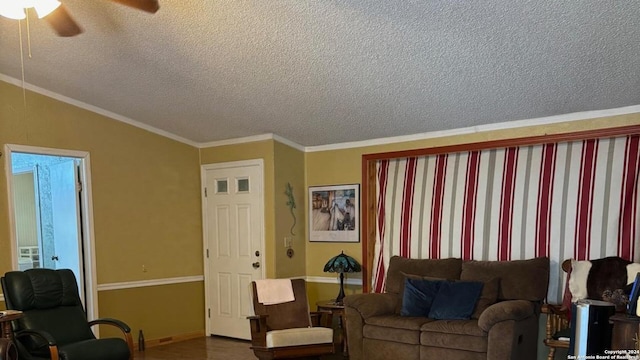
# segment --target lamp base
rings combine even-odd
[[[342,305],[343,303],[343,298],[345,297],[344,288],[344,273],[340,273],[340,290],[335,300],[336,303]]]

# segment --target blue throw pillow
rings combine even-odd
[[[412,279],[408,278],[405,281],[401,312],[401,316],[423,317],[427,317],[431,309],[432,303],[438,292],[441,283],[446,281],[435,280]]]
[[[431,308],[428,314],[429,318],[442,320],[449,319],[469,319],[473,312],[477,301],[479,299],[483,286],[483,282],[461,281],[454,282],[443,282],[439,287],[438,293],[433,301]]]

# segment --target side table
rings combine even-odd
[[[346,330],[346,323],[344,317],[345,316],[344,305],[341,303],[336,303],[335,300],[324,300],[316,302],[317,310],[320,311],[331,311],[333,316],[337,316],[338,320],[338,344],[341,344],[343,356],[348,357],[348,346]]]
[[[609,322],[613,324],[611,344],[611,350],[628,350],[637,348],[636,341],[640,335],[640,317],[633,316],[629,316],[625,314],[618,313],[609,318]]]
[[[14,340],[13,336],[13,332],[11,324],[11,321],[16,320],[22,317],[23,315],[22,311],[10,310],[0,311],[1,316],[0,317],[0,322],[1,326],[2,336],[3,337],[12,341]]]
[[[2,357],[8,360],[17,360],[18,356],[17,349],[14,342],[13,329],[12,331],[11,321],[16,320],[22,317],[23,313],[21,311],[11,310],[0,311],[0,321],[2,334],[0,335],[4,338],[9,340],[8,344],[3,344],[0,352]]]

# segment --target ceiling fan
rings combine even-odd
[[[16,19],[23,19],[27,8],[34,7],[39,16],[45,19],[59,36],[68,37],[74,36],[83,32],[80,27],[71,16],[65,6],[56,0],[0,0],[0,15]],[[154,13],[158,11],[159,7],[159,0],[109,0],[117,3],[150,13]]]

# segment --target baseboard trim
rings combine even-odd
[[[190,333],[182,334],[175,335],[161,338],[145,340],[145,348],[149,348],[157,346],[164,345],[168,344],[192,339],[205,337],[205,333],[203,329],[203,331],[199,331]]]
[[[204,281],[204,275],[198,275],[194,276],[179,277],[158,279],[137,281],[124,282],[112,283],[101,284],[97,286],[97,291],[104,291],[125,289],[145,287],[152,286],[157,286],[168,285],[192,282],[197,282]]]

